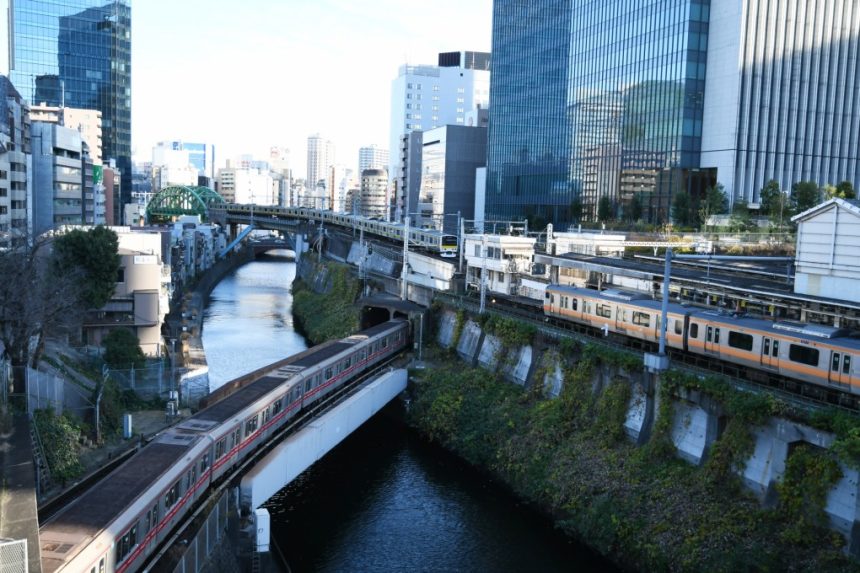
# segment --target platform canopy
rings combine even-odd
[[[146,211],[146,218],[148,222],[169,220],[182,215],[198,215],[203,220],[208,220],[208,209],[213,206],[220,206],[225,204],[224,200],[217,192],[210,188],[202,186],[171,186],[163,189],[154,196],[148,205]]]

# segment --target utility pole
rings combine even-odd
[[[486,234],[482,234],[481,241],[481,251],[482,259],[480,283],[480,301],[479,314],[483,314],[485,310],[486,292],[486,257],[487,253],[486,242]]]
[[[406,301],[408,298],[408,245],[410,229],[410,218],[408,214],[403,221],[405,221],[404,230],[403,257],[401,279],[401,300]]]

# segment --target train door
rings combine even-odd
[[[720,327],[712,325],[706,325],[705,351],[710,353],[719,354],[720,341],[721,331]]]
[[[852,368],[852,356],[841,352],[833,351],[831,355],[830,376],[830,381],[833,383],[850,386],[852,382],[851,370]]]
[[[779,348],[780,340],[765,336],[762,338],[761,359],[761,364],[766,367],[774,369],[779,369]]]

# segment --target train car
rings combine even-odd
[[[766,321],[761,319],[733,316],[710,311],[691,312],[687,338],[688,351],[703,355],[716,357],[729,362],[750,367],[765,373],[769,372],[800,380],[847,390],[853,393],[860,393],[860,340],[848,337],[845,330],[828,326]]]
[[[708,310],[696,310],[672,302],[668,305],[667,346],[750,368],[750,377],[766,378],[771,373],[798,380],[841,389],[860,395],[860,340],[849,338],[845,330],[826,326],[775,322]],[[650,300],[644,295],[609,290],[601,292],[568,286],[552,285],[546,288],[544,314],[602,329],[606,333],[614,333],[658,344],[660,333],[661,301]]]
[[[658,341],[660,336],[661,302],[649,299],[646,295],[615,290],[598,291],[570,286],[550,285],[545,292],[544,310],[545,314],[588,325],[603,330],[605,334],[614,333],[651,342]],[[681,305],[670,303],[668,315],[667,344],[673,347],[684,348],[684,330],[689,310]]]
[[[137,571],[212,484],[245,459],[303,407],[318,401],[325,395],[406,347],[408,340],[408,321],[394,319],[339,341],[321,345],[274,369],[165,432],[46,523],[40,530],[43,571],[47,573],[58,571],[100,573],[112,572],[123,573]]]

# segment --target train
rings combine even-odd
[[[851,337],[847,330],[829,326],[788,322],[775,322],[739,314],[694,308],[670,302],[667,315],[666,343],[668,347],[750,368],[750,377],[765,377],[770,373],[784,377],[846,391],[852,394],[860,394],[860,340]],[[661,301],[651,300],[647,295],[611,289],[603,291],[560,285],[551,285],[546,289],[543,307],[545,315],[600,329],[606,334],[617,334],[657,344],[661,330]]]
[[[254,380],[160,434],[128,460],[40,527],[40,546],[43,572],[130,573],[138,570],[208,490],[303,409],[407,347],[409,324],[407,320],[391,320],[341,340],[320,345],[274,365]]]
[[[299,207],[286,207],[243,204],[228,204],[221,207],[231,214],[242,214],[257,217],[296,218],[351,228],[399,242],[403,241],[406,225],[345,213],[337,213],[332,211]],[[436,254],[444,258],[455,258],[458,254],[458,239],[456,235],[444,233],[438,230],[409,227],[409,241],[411,246]]]

